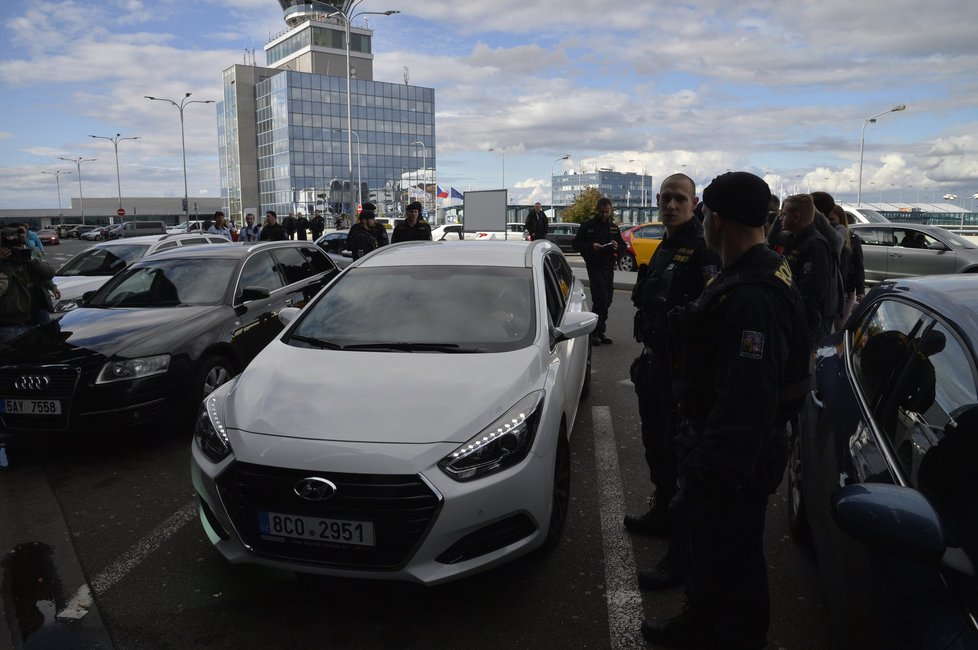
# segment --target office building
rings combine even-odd
[[[655,206],[656,191],[653,176],[640,174],[633,172],[620,172],[603,168],[588,172],[572,170],[552,177],[552,200],[555,205],[570,205],[581,192],[588,188],[597,188],[603,196],[610,198],[615,208]]]
[[[400,214],[413,186],[423,187],[433,182],[436,165],[435,102],[434,89],[373,80],[372,31],[364,24],[351,24],[349,43],[352,135],[348,132],[347,95],[347,50],[345,17],[328,12],[329,6],[304,4],[299,0],[279,0],[287,27],[265,44],[266,66],[235,64],[223,72],[224,98],[218,105],[218,131],[222,201],[231,219],[241,220],[242,210],[275,211],[281,216],[293,212],[311,213],[314,209],[351,213],[361,201],[374,201],[382,214]],[[332,3],[348,12],[350,1]]]

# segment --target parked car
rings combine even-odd
[[[473,233],[470,238],[474,240],[514,240],[518,241],[524,239],[524,233],[525,227],[522,222],[510,222],[506,224],[506,231],[477,231]]]
[[[239,377],[211,394],[201,408],[192,447],[193,484],[200,498],[202,522],[212,543],[231,563],[250,563],[305,573],[375,579],[397,579],[433,584],[469,575],[542,547],[553,548],[560,538],[567,513],[570,475],[569,437],[590,376],[589,335],[597,316],[587,311],[584,289],[558,248],[548,241],[520,242],[418,242],[380,248],[358,260],[296,317],[285,331]],[[420,395],[452,395],[433,412],[431,402]]]
[[[546,239],[556,244],[563,252],[575,252],[572,245],[581,224],[570,222],[567,223],[560,222],[549,224]]]
[[[649,263],[653,254],[660,244],[665,231],[664,225],[660,223],[644,223],[622,230],[622,235],[627,247],[626,251],[618,257],[618,270],[627,271],[637,271],[639,266]]]
[[[102,229],[102,240],[114,240],[123,237],[124,229],[124,224],[115,224],[113,225],[107,226]],[[142,234],[160,234],[162,233],[148,232]]]
[[[146,235],[163,234],[167,232],[166,224],[161,221],[130,221],[118,225],[118,236],[127,238]]]
[[[57,230],[51,229],[42,229],[37,232],[39,239],[43,245],[60,245],[60,238]]]
[[[82,224],[58,224],[55,228],[60,238],[71,238],[71,231]]]
[[[465,238],[462,224],[443,224],[432,228],[432,241],[447,241],[460,240]]]
[[[87,241],[100,241],[106,238],[109,228],[107,227],[96,227],[92,229],[80,232],[79,239]]]
[[[73,238],[77,239],[81,238],[82,234],[95,230],[100,230],[102,227],[95,225],[89,225],[84,225],[76,226],[70,230],[68,234],[69,238]]]
[[[229,243],[225,238],[215,235],[192,235],[153,235],[98,243],[76,255],[57,270],[54,280],[61,294],[54,306],[56,312],[69,311],[79,306],[85,293],[99,288],[111,277],[146,255],[179,247],[212,243]]]
[[[304,305],[339,271],[313,242],[283,241],[244,246],[217,244],[175,248],[144,258],[114,277],[79,307],[15,340],[4,352],[4,365],[0,369],[1,429],[13,433],[69,431],[75,433],[161,424],[190,427],[190,417],[202,398],[242,370],[283,327],[276,314],[284,308]],[[25,383],[24,376],[37,380]]]
[[[815,354],[814,385],[797,435],[793,437],[788,477],[790,527],[795,537],[813,542],[837,636],[847,648],[978,649],[978,586],[974,568],[978,563],[978,481],[973,467],[978,460],[978,276],[951,275],[883,282],[865,297],[843,331],[823,341]]]
[[[316,244],[325,251],[329,253],[340,254],[345,248],[346,241],[348,236],[348,231],[344,230],[337,231],[326,233],[316,240]]]
[[[846,214],[849,225],[855,224],[868,223],[889,223],[891,221],[878,212],[869,208],[859,207],[844,203],[841,205]]]
[[[915,224],[889,223],[855,224],[849,227],[862,241],[866,282],[873,283],[888,279],[925,275],[978,271],[978,247],[975,243],[939,227]]]

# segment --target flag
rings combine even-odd
[[[450,194],[452,199],[459,199],[464,200],[464,198],[463,194],[458,192],[455,188],[450,188]]]
[[[446,192],[439,187],[441,186],[436,186],[437,190],[437,197],[440,198],[448,198],[449,196],[448,192]]]

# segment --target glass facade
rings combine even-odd
[[[359,197],[376,202],[381,212],[401,212],[389,190],[400,187],[401,180],[422,169],[435,167],[434,89],[368,80],[353,80],[352,111],[353,143],[353,191],[351,195],[346,104],[346,78],[284,71],[256,84],[256,108],[259,193],[262,211],[272,209],[285,214],[297,208],[308,212],[319,199],[336,212],[350,212]]]
[[[609,197],[616,208],[654,206],[657,190],[654,185],[654,178],[650,175],[644,175],[631,172],[619,172],[601,169],[591,172],[568,173],[552,177],[552,191],[553,203],[557,205],[570,205],[583,190],[592,187],[597,188],[603,196]]]
[[[278,62],[303,49],[312,46],[339,50],[345,53],[345,31],[343,27],[334,28],[312,25],[297,32],[287,39],[269,48],[266,52],[266,59],[269,65],[273,65]],[[371,49],[371,39],[368,35],[351,32],[351,52],[357,52],[369,54]]]

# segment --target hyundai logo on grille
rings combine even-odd
[[[327,499],[331,497],[336,493],[337,489],[336,485],[330,481],[326,479],[318,477],[309,477],[301,480],[296,483],[294,487],[294,492],[301,498],[312,501],[319,501]]]
[[[14,388],[18,390],[42,390],[48,387],[50,383],[50,378],[47,376],[37,376],[23,375],[15,379],[13,383]]]

